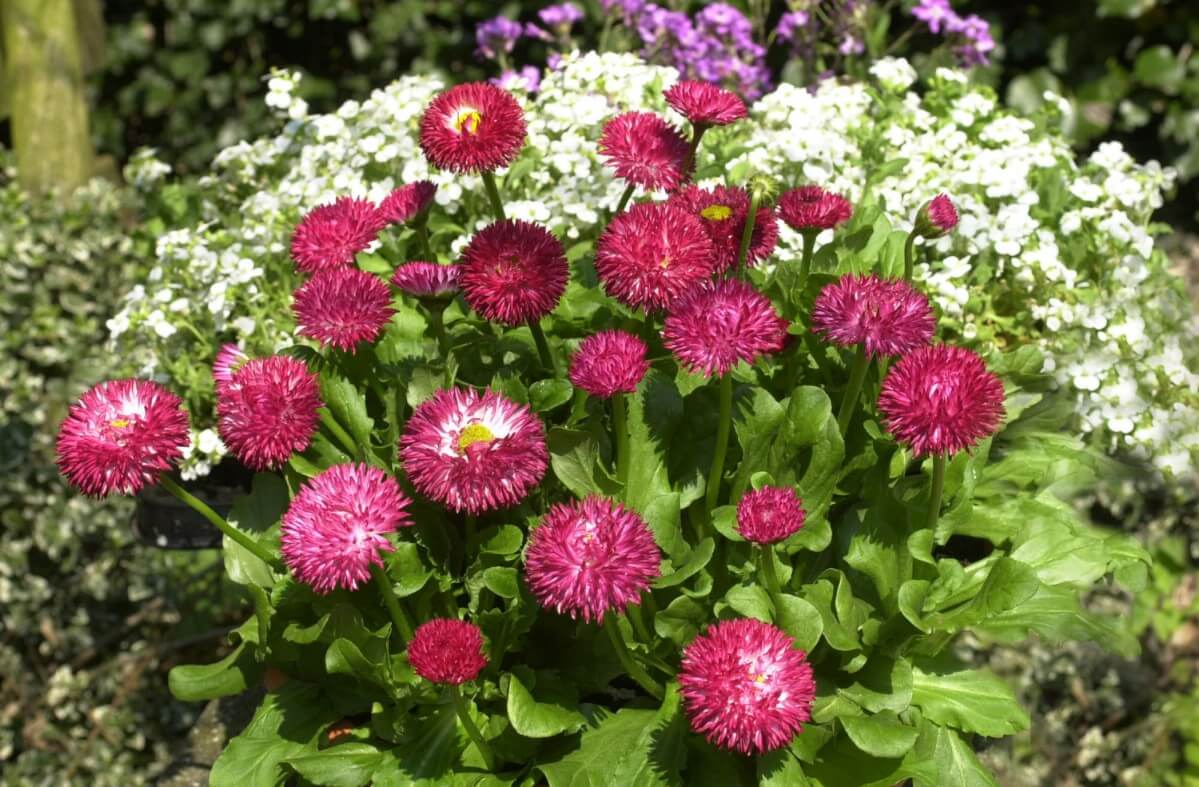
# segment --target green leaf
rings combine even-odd
[[[571,400],[574,390],[570,382],[564,379],[544,379],[533,383],[529,390],[530,404],[535,412],[547,412],[560,406]]]
[[[782,593],[776,600],[775,618],[774,622],[786,633],[794,639],[797,647],[809,653],[816,647],[823,631],[823,620],[818,610],[809,602],[799,597]]]
[[[619,491],[619,486],[609,478],[600,466],[600,453],[598,445],[588,433],[560,428],[551,428],[548,433],[547,440],[552,470],[559,481],[577,497],[582,498],[592,494],[610,497]]]
[[[656,711],[625,708],[613,714],[598,707],[580,737],[579,746],[553,761],[539,762],[536,766],[551,787],[614,787],[618,783],[613,778],[613,767],[622,760],[621,755],[635,750],[647,725],[652,724],[657,717]]]
[[[204,665],[181,665],[173,667],[168,674],[168,684],[172,695],[183,702],[195,702],[238,694],[257,682],[261,674],[262,666],[242,643],[226,657],[215,663]]]
[[[991,673],[979,670],[967,670],[941,674],[926,672],[917,667],[913,667],[912,704],[920,708],[925,718],[937,724],[990,737],[1004,737],[1028,728],[1030,718],[1020,706],[1008,684]]]
[[[304,754],[289,758],[284,762],[310,783],[327,787],[361,787],[369,783],[375,771],[384,761],[384,754],[369,743],[347,742],[313,754]]]
[[[338,718],[334,704],[324,701],[317,686],[292,679],[275,693],[267,693],[248,726],[230,741],[214,764],[209,777],[211,787],[280,787],[286,778],[281,765],[287,759],[317,751],[316,740],[322,728]]]
[[[509,678],[507,705],[508,716],[514,730],[521,735],[532,738],[545,738],[564,733],[578,731],[587,721],[576,708],[569,708],[559,704],[538,702],[514,673]]]
[[[916,728],[901,723],[894,712],[888,711],[871,716],[851,717],[841,717],[840,721],[851,740],[862,751],[880,758],[898,758],[903,756],[914,746],[919,734]]]
[[[1026,639],[1030,631],[1035,632],[1050,642],[1056,643],[1072,640],[1091,640],[1130,658],[1139,653],[1139,643],[1124,621],[1092,614],[1082,609],[1078,597],[1078,590],[1071,586],[1041,585],[1036,594],[1016,607],[993,617],[978,626],[979,630],[1003,642],[1016,643]]]
[[[653,530],[657,543],[672,560],[678,559],[686,545],[679,528],[680,494],[672,488],[667,467],[667,440],[683,411],[683,401],[672,381],[658,370],[651,370],[639,385],[637,393],[627,396],[627,426],[629,434],[629,477],[625,492],[626,503],[641,514]]]
[[[1035,594],[1040,584],[1034,571],[1022,562],[1006,557],[1002,557],[995,561],[974,597],[969,602],[946,612],[942,612],[930,617],[933,627],[956,630],[987,620],[1019,606]]]
[[[686,762],[686,740],[690,729],[681,708],[681,698],[676,681],[666,685],[666,693],[661,706],[649,723],[644,727],[634,748],[621,758],[611,777],[611,785],[636,785],[640,787],[682,787],[681,770]]]
[[[839,694],[847,697],[868,711],[876,713],[886,710],[901,712],[907,709],[911,704],[913,688],[913,670],[910,662],[905,659],[893,659],[877,652],[863,668],[853,675],[854,681],[849,685],[838,689]]]
[[[484,570],[482,577],[485,586],[495,594],[506,599],[511,599],[519,596],[519,584],[517,570],[511,567],[493,566]]]
[[[1157,45],[1143,50],[1137,55],[1133,68],[1133,76],[1144,84],[1171,94],[1177,92],[1186,74],[1185,62],[1168,47],[1164,45]]]
[[[327,408],[338,423],[347,429],[360,448],[369,446],[374,424],[367,411],[367,407],[364,393],[346,378],[329,368],[320,373],[321,394]]]
[[[725,601],[731,608],[744,617],[756,619],[768,623],[773,622],[773,609],[768,595],[764,587],[756,585],[736,585],[729,590],[725,597]]]
[[[375,787],[381,787],[385,782],[378,777],[385,772],[395,773],[395,777],[388,783],[400,787],[417,784],[421,787],[429,787],[459,783],[449,778],[448,771],[459,760],[468,740],[459,723],[456,712],[452,704],[447,703],[436,707],[431,716],[414,721],[411,727],[417,734],[389,752],[398,760],[398,768],[388,768],[386,763],[375,775]],[[478,783],[466,781],[466,785]]]
[[[261,535],[272,529],[279,521],[289,502],[286,484],[277,474],[259,473],[254,476],[250,493],[237,497],[227,519],[231,525],[249,534],[261,542]],[[266,564],[239,544],[225,536],[222,547],[226,570],[231,580],[242,585],[253,584],[263,588],[271,588],[274,583],[273,573]]]
[[[654,616],[654,629],[657,634],[673,642],[680,647],[693,639],[698,634],[700,626],[707,620],[707,610],[692,599],[686,596],[678,596],[667,607]]]
[[[972,749],[951,730],[926,722],[921,727],[920,736],[911,755],[921,761],[931,762],[935,766],[931,775],[919,774],[914,778],[915,787],[943,787],[948,784],[957,787],[998,787],[997,782],[987,769],[979,762]]]
[[[524,538],[522,530],[514,525],[507,524],[493,530],[485,531],[479,549],[480,553],[507,556],[516,555],[524,544]]]
[[[432,573],[421,557],[419,548],[415,543],[402,541],[397,544],[394,552],[384,558],[388,573],[393,582],[393,589],[398,597],[402,598],[412,595],[424,587]]]
[[[388,685],[389,679],[385,665],[387,661],[387,652],[385,642],[363,637],[363,645],[370,651],[369,656],[354,642],[345,638],[338,638],[329,645],[325,655],[325,668],[328,673],[349,675],[379,685]]]
[[[682,583],[701,570],[707,565],[711,558],[715,548],[715,543],[711,537],[706,537],[693,549],[689,552],[683,563],[670,573],[660,577],[654,582],[653,587],[659,589],[675,586]]]

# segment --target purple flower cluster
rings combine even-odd
[[[556,44],[564,50],[571,47],[571,27],[584,18],[584,13],[576,3],[564,2],[541,9],[538,13],[538,18],[549,30],[534,23],[522,24],[501,15],[481,23],[476,28],[477,53],[480,57],[491,60],[498,60],[503,72],[499,77],[491,79],[491,83],[506,89],[520,88],[532,93],[538,90],[541,76],[540,70],[532,66],[526,66],[514,70],[508,66],[507,56],[522,37]],[[556,69],[562,55],[557,51],[551,51],[547,57],[547,63],[551,69]]]
[[[481,23],[476,27],[477,53],[487,59],[496,59],[502,54],[511,53],[517,40],[524,34],[524,28],[521,24],[503,16],[499,16]]]
[[[635,30],[642,43],[642,55],[649,61],[674,66],[684,77],[717,84],[752,100],[770,89],[770,75],[765,63],[765,48],[754,39],[752,24],[742,12],[727,3],[710,3],[693,16],[639,0],[604,0],[605,11],[620,13],[625,22]]]
[[[523,90],[529,93],[536,93],[539,89],[541,77],[541,72],[534,66],[528,65],[516,70],[504,70],[499,77],[492,78],[488,82],[505,90]]]
[[[964,17],[959,16],[953,9],[948,0],[920,0],[919,4],[911,10],[912,15],[927,26],[931,33],[955,37],[958,43],[954,51],[963,63],[970,66],[985,65],[989,62],[988,55],[996,46],[988,22],[974,14]]]
[[[864,18],[870,6],[869,0],[847,0],[833,5],[826,13],[819,16],[800,10],[783,13],[775,29],[773,37],[788,44],[792,55],[810,59],[815,53],[815,48],[820,40],[832,42],[841,55],[859,55],[865,52],[864,35]]]

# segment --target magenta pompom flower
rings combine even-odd
[[[514,505],[524,498],[541,480],[547,470],[548,458],[543,424],[526,406],[517,404],[491,390],[480,395],[474,389],[455,388],[441,391],[417,407],[406,425],[400,444],[403,465],[414,487],[424,495],[454,510],[475,514]]]
[[[462,270],[460,266],[455,264],[445,265],[433,262],[415,261],[398,266],[392,275],[391,283],[405,293],[420,298],[447,298],[460,291],[459,278]]]
[[[330,467],[305,484],[291,502],[281,521],[281,547],[284,560],[297,579],[313,588],[317,593],[326,594],[338,588],[353,590],[369,579],[371,565],[384,566],[379,551],[395,551],[386,534],[413,523],[405,510],[411,501],[403,494],[396,480],[380,469],[363,464],[344,464]]]
[[[677,207],[665,204],[641,203],[615,217],[600,236],[597,246],[595,266],[605,291],[612,297],[631,307],[648,311],[667,307],[683,294],[711,276],[714,269],[713,244],[700,220]]]
[[[669,105],[687,118],[693,125],[706,127],[727,125],[747,117],[747,110],[743,101],[736,94],[706,82],[685,80],[677,83],[664,92],[664,97]]]
[[[852,206],[845,198],[816,186],[803,186],[786,192],[779,198],[778,209],[780,217],[792,228],[800,232],[826,230],[848,221],[852,214]]]
[[[667,201],[698,218],[712,241],[716,273],[722,273],[733,267],[736,263],[749,209],[750,197],[744,188],[720,186],[710,190],[691,185],[679,190]],[[748,266],[770,256],[776,245],[778,234],[776,217],[772,207],[767,206],[758,208],[746,260]]]
[[[370,565],[382,566],[379,552],[396,552],[386,535],[401,527],[409,527],[412,523],[406,508],[411,502],[399,488],[399,483],[381,470],[366,464],[336,464],[302,486],[284,514],[281,529],[283,560],[299,580],[321,594],[340,588],[354,590],[370,578]]]
[[[246,360],[229,381],[217,389],[218,429],[221,439],[239,461],[254,470],[278,469],[295,453],[307,449],[318,428],[319,419],[318,410],[322,405],[317,378],[302,361],[288,355]]]
[[[684,649],[679,677],[680,690],[692,729],[717,746],[747,754],[761,754],[787,745],[809,720],[816,689],[812,670],[804,652],[794,647],[794,640],[775,626],[754,619],[737,619],[717,622]]]
[[[765,486],[759,489],[748,492],[742,497],[737,509],[737,532],[748,541],[759,544],[773,544],[784,540],[802,528],[805,522],[806,514],[801,499],[792,487],[779,487]]]
[[[959,218],[956,208],[950,198],[944,194],[940,194],[924,205],[917,214],[915,230],[918,235],[928,239],[940,238],[949,233],[957,226]]]
[[[190,440],[188,416],[177,396],[159,384],[144,380],[125,379],[100,383],[87,391],[73,404],[60,428],[57,440],[57,465],[64,476],[80,491],[95,498],[115,493],[130,495],[157,482],[158,478],[177,464]]]
[[[846,347],[861,344],[869,357],[903,355],[930,342],[935,330],[935,317],[927,298],[904,280],[885,280],[873,275],[859,275],[849,274],[823,288],[816,300],[812,312],[812,323],[815,331],[822,334],[831,342]]]
[[[531,534],[525,557],[525,576],[531,591],[541,605],[589,622],[602,622],[609,611],[619,613],[638,599],[660,573],[661,553],[648,526],[637,513],[611,500],[593,496],[578,502],[554,505]]]
[[[565,291],[569,275],[569,266],[562,243],[543,226],[520,220],[500,220],[477,232],[463,252],[459,282],[465,298],[472,308],[486,319],[516,325],[539,319],[552,311]]]
[[[917,458],[929,455],[948,456],[972,447],[997,431],[1004,415],[1004,388],[1001,380],[987,369],[983,360],[970,350],[953,346],[935,345],[914,350],[903,357],[889,371],[883,383],[878,402],[888,430],[897,440],[908,445]]]
[[[483,652],[483,638],[481,630],[475,624],[455,619],[431,619],[417,628],[408,647],[408,659],[414,671],[424,679],[439,684],[459,685],[474,680],[487,665],[487,659]]]
[[[685,178],[689,146],[683,136],[662,117],[649,112],[626,112],[611,119],[604,127],[598,145],[600,155],[619,177],[630,183],[650,189],[674,190]]]
[[[372,201],[350,197],[342,197],[332,203],[317,207],[304,216],[294,232],[291,243],[291,254],[297,268],[309,274],[353,264],[356,254],[366,249],[377,237],[386,223]]]
[[[778,315],[770,301],[745,281],[726,279],[698,287],[685,295],[672,307],[665,320],[663,331],[664,344],[689,371],[709,377],[724,375],[740,360],[751,364],[763,353],[775,352],[783,348],[787,337],[787,322]]]
[[[218,390],[232,381],[234,375],[249,358],[237,344],[227,343],[220,348],[214,360],[212,371],[215,386]]]
[[[392,316],[391,294],[386,284],[376,276],[356,268],[340,268],[319,273],[299,287],[294,293],[293,306],[300,334],[318,341],[325,345],[352,352],[361,341],[373,342]]]
[[[519,154],[526,136],[526,125],[520,105],[509,92],[490,84],[477,82],[458,85],[436,96],[425,111],[420,124],[420,145],[427,159],[437,167],[459,173],[478,173],[491,172],[511,164]]]
[[[419,180],[395,189],[380,202],[377,209],[381,220],[389,224],[404,224],[424,213],[432,203],[436,192],[436,187],[431,181]]]
[[[650,368],[649,362],[646,357],[648,349],[644,341],[635,335],[619,330],[607,330],[592,335],[583,340],[572,359],[569,375],[572,384],[592,395],[605,399],[621,393],[633,393]]]

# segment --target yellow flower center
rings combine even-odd
[[[471,109],[462,109],[458,113],[454,121],[454,129],[460,133],[476,134],[482,121],[481,115],[477,110]]]
[[[490,443],[496,438],[491,430],[482,423],[472,423],[467,426],[461,431],[458,441],[458,449],[460,453],[465,453],[469,447],[477,443]]]
[[[700,215],[707,220],[720,221],[727,219],[732,215],[732,211],[730,207],[722,204],[713,204],[703,209]]]
[[[659,267],[663,270],[668,269],[671,263],[671,256],[667,255],[663,257],[659,263]]]
[[[110,421],[110,426],[119,429],[128,427],[132,423],[128,419],[122,418],[118,418]]]
[[[755,683],[761,685],[766,682],[766,675],[761,673],[752,676]]]

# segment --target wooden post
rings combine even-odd
[[[3,77],[19,179],[24,187],[35,192],[56,188],[70,190],[86,182],[93,175],[94,157],[88,126],[88,110],[83,74],[83,59],[73,0],[0,0],[0,29],[2,33],[4,58]]]

